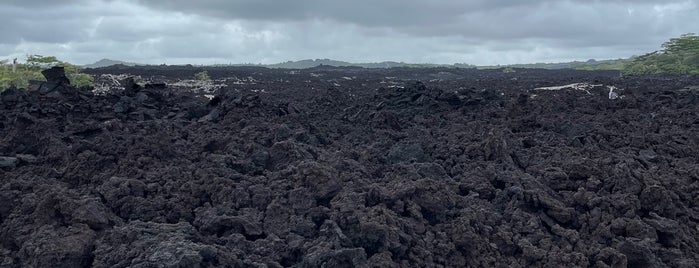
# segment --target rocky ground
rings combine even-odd
[[[223,87],[212,93],[176,88],[174,82],[192,78],[202,68],[188,67],[116,67],[88,70],[111,89],[98,92],[70,87],[58,69],[45,73],[49,81],[27,90],[7,89],[0,96],[0,267],[527,267],[699,267],[699,77],[644,77],[620,78],[616,72],[590,72],[533,70],[403,69],[373,70],[323,67],[305,70],[271,70],[260,68],[208,68],[209,75]],[[137,76],[150,84],[127,79],[114,83],[109,79],[122,74]]]

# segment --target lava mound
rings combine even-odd
[[[505,73],[500,70],[450,69],[394,69],[318,68],[293,72],[260,68],[213,68],[207,72],[225,86],[211,93],[171,88],[171,81],[188,77],[201,70],[194,67],[126,67],[89,70],[93,75],[126,73],[152,80],[148,85],[125,79],[118,89],[98,92],[71,87],[60,69],[45,71],[47,81],[34,83],[29,89],[7,89],[0,93],[0,267],[555,267],[699,267],[699,77],[620,77],[614,72],[519,70]]]

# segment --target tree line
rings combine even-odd
[[[671,74],[699,74],[699,36],[693,33],[689,33],[676,38],[672,38],[668,41],[663,43],[660,50],[637,57],[627,64],[621,72],[625,75],[634,75]]]

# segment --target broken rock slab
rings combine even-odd
[[[46,82],[44,82],[39,85],[32,85],[32,88],[38,88],[38,90],[41,94],[46,95],[51,98],[60,98],[62,97],[60,92],[54,92],[59,91],[70,85],[70,81],[65,74],[65,71],[63,67],[53,67],[42,71],[42,75],[46,78]]]
[[[650,149],[646,149],[644,150],[640,150],[639,152],[639,156],[643,159],[647,161],[651,161],[656,159],[658,155],[657,154],[654,150]]]
[[[24,163],[36,163],[39,161],[38,157],[33,155],[27,154],[17,154],[16,157],[18,160]]]
[[[39,228],[31,234],[28,240],[23,242],[19,251],[19,259],[21,262],[21,267],[90,267],[92,260],[92,251],[94,247],[94,242],[96,238],[96,234],[85,225],[79,224],[65,227],[46,225]]]
[[[18,158],[14,157],[11,157],[4,156],[0,157],[0,168],[15,168],[18,162]]]
[[[63,67],[60,67],[56,66],[46,70],[42,71],[42,74],[46,79],[48,83],[67,85],[71,83],[65,74],[65,71]]]

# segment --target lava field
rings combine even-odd
[[[620,77],[615,71],[532,70],[418,69],[405,68],[373,69],[322,67],[300,70],[282,70],[247,67],[206,67],[213,86],[204,90],[173,85],[204,69],[192,66],[114,67],[85,70],[96,77],[102,91],[71,87],[59,68],[46,71],[47,83],[33,83],[29,90],[11,88],[0,93],[0,267],[619,267],[699,267],[699,76]]]

